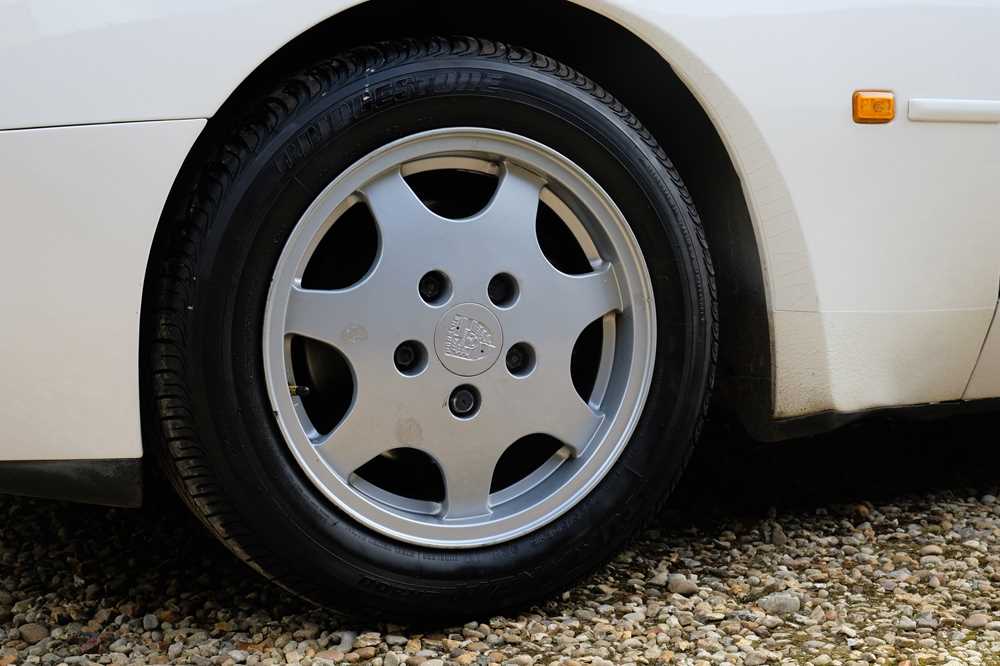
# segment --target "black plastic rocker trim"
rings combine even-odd
[[[811,436],[829,432],[846,425],[868,418],[891,418],[907,421],[932,420],[968,415],[975,415],[991,413],[1000,413],[1000,398],[987,398],[968,401],[949,401],[937,403],[893,406],[850,412],[839,412],[827,411],[805,416],[773,420],[764,422],[744,422],[744,426],[753,438],[762,442],[774,442]]]
[[[143,483],[143,468],[141,458],[129,459],[68,460],[52,461],[20,461],[0,462],[0,494],[8,494],[130,508],[141,506]]]

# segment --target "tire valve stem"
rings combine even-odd
[[[296,396],[301,397],[307,397],[311,394],[311,389],[309,386],[301,385],[288,385],[290,395],[294,397]]]

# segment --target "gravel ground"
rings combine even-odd
[[[930,424],[877,423],[849,428],[831,436],[763,448],[722,430],[708,435],[663,519],[614,561],[564,595],[514,617],[470,617],[464,626],[416,628],[374,623],[312,608],[262,581],[208,537],[168,493],[152,491],[145,508],[136,512],[0,496],[0,664],[179,663],[208,664],[424,664],[724,664],[1000,664],[1000,515],[995,416]]]

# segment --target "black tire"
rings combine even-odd
[[[198,168],[193,192],[174,196],[146,311],[147,350],[143,366],[150,431],[156,431],[164,470],[183,499],[218,538],[247,563],[282,586],[310,600],[348,610],[386,612],[398,617],[473,616],[515,608],[562,590],[616,553],[655,513],[679,479],[700,430],[713,379],[717,342],[717,310],[712,267],[697,213],[681,179],[653,138],[617,100],[584,76],[544,55],[472,37],[384,43],[351,51],[290,76],[256,104]],[[514,131],[546,144],[578,163],[609,192],[626,216],[642,248],[653,281],[659,336],[652,388],[634,436],[615,466],[589,495],[561,517],[529,535],[495,546],[442,553],[393,541],[351,520],[320,494],[298,467],[275,424],[262,373],[262,320],[269,281],[285,238],[308,204],[336,174],[372,150],[406,134],[438,127],[475,125]]]

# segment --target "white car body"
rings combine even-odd
[[[991,332],[1000,286],[1000,3],[995,0],[579,0],[579,4],[618,23],[654,49],[697,98],[721,137],[743,186],[764,277],[771,343],[772,419],[816,414],[1000,397],[1000,323]],[[356,3],[351,0],[146,0],[142,1],[2,0],[0,4],[0,185],[4,206],[4,239],[0,246],[0,313],[0,362],[5,380],[0,385],[0,459],[11,461],[117,459],[142,457],[138,363],[143,283],[161,213],[183,162],[206,125],[241,82],[287,42]],[[855,125],[850,114],[851,93],[866,88],[887,88],[895,93],[897,118],[887,125]],[[908,103],[929,98],[931,122],[908,118]]]

